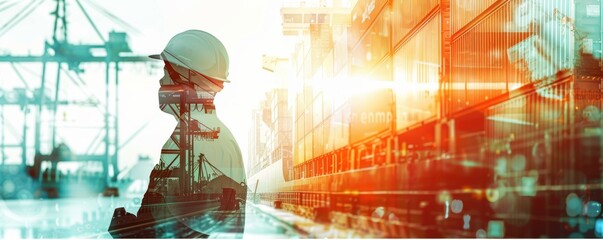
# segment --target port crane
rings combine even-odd
[[[6,150],[12,148],[21,149],[21,166],[28,171],[31,176],[40,180],[47,179],[56,179],[57,174],[56,163],[60,161],[100,162],[102,166],[102,187],[107,188],[117,181],[119,156],[119,151],[123,146],[119,138],[119,74],[123,64],[142,63],[149,61],[148,57],[134,55],[128,43],[128,35],[124,32],[111,31],[106,38],[91,17],[86,6],[92,8],[127,30],[137,32],[135,28],[111,13],[100,5],[91,0],[55,0],[54,7],[51,13],[53,19],[51,39],[45,41],[42,55],[22,55],[0,54],[0,64],[9,64],[25,87],[12,90],[0,89],[0,114],[2,121],[2,137],[0,141],[0,164],[3,164],[6,157]],[[76,154],[59,147],[57,140],[57,106],[70,104],[96,108],[102,117],[103,122],[95,139],[90,144],[86,153]],[[17,131],[5,116],[5,108],[18,106],[23,113],[24,121],[31,113],[35,115],[33,147],[35,156],[30,156],[27,138],[29,129],[25,120],[23,123],[20,143],[10,144],[5,143],[6,129],[18,135]],[[70,40],[68,13],[68,5],[76,6],[97,35],[100,42],[93,44],[77,44]],[[46,0],[32,0],[24,6],[17,2],[0,1],[0,13],[19,6],[23,7],[12,16],[0,30],[0,38],[15,27],[39,8]],[[79,75],[84,72],[83,63],[94,63],[103,64],[105,68],[104,96],[99,99],[85,89],[86,82]],[[61,100],[60,89],[65,77],[79,87],[90,98],[78,101]],[[25,77],[18,66],[22,63],[34,63],[41,64],[40,82],[37,88],[32,89],[33,81]],[[53,169],[49,172],[52,176],[48,178],[42,178],[41,162],[50,162]],[[54,86],[49,86],[50,78],[49,73],[50,67],[56,67]],[[35,159],[33,166],[25,167],[31,158]],[[50,154],[51,149],[62,153]],[[43,129],[51,129],[46,135]],[[144,126],[133,134],[139,133]],[[43,137],[50,141],[42,141]],[[50,122],[43,120],[50,118]],[[60,158],[56,156],[69,156]]]

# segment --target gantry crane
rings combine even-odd
[[[5,148],[14,147],[22,148],[22,164],[24,169],[28,158],[33,157],[27,155],[27,127],[24,120],[21,144],[5,144],[4,140],[6,123],[3,112],[5,106],[15,105],[20,106],[26,119],[30,106],[33,106],[35,111],[34,140],[35,157],[34,166],[29,170],[37,177],[40,173],[41,161],[51,161],[54,167],[57,160],[50,154],[44,154],[41,139],[43,127],[51,128],[50,149],[57,149],[56,135],[57,131],[56,120],[58,105],[67,104],[83,104],[99,108],[103,116],[103,125],[98,136],[102,136],[103,150],[101,154],[83,154],[76,157],[63,159],[75,161],[97,161],[102,163],[102,176],[105,187],[109,186],[111,182],[115,182],[118,174],[118,153],[120,148],[119,133],[119,102],[118,93],[120,65],[124,63],[142,63],[149,61],[148,57],[122,54],[132,52],[128,44],[126,33],[111,31],[107,39],[103,36],[83,5],[81,1],[85,1],[91,6],[115,22],[130,30],[135,29],[99,5],[90,0],[55,0],[55,7],[51,14],[54,18],[52,38],[44,43],[43,55],[0,55],[0,64],[5,63],[10,64],[26,87],[25,91],[18,88],[17,101],[6,98],[11,92],[0,91],[0,107],[2,118],[2,137],[0,141],[1,163],[3,162]],[[83,70],[80,63],[99,63],[105,65],[105,82],[104,101],[93,99],[82,101],[61,101],[59,94],[62,74],[73,80],[72,73],[78,77]],[[69,41],[68,23],[67,18],[67,1],[75,3],[100,39],[102,43],[94,44],[74,44]],[[40,63],[42,66],[40,84],[36,90],[29,89],[31,81],[22,77],[15,65],[19,63]],[[0,30],[1,37],[33,12],[46,0],[33,0],[10,19]],[[55,84],[54,88],[47,86],[47,69],[55,64],[57,68]],[[0,12],[18,5],[17,1],[14,3],[0,2]],[[42,119],[49,112],[51,119],[49,126],[44,126]],[[54,89],[54,96],[48,96],[47,89]],[[22,92],[29,91],[33,92],[33,99]],[[111,100],[115,104],[113,113],[110,108]],[[111,90],[114,90],[114,99],[109,99]],[[111,177],[108,172],[112,168]],[[96,143],[91,143],[90,148]]]

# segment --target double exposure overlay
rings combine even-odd
[[[0,71],[0,219],[0,238],[342,238],[603,238],[603,2],[599,0],[367,0],[193,1],[0,0]]]

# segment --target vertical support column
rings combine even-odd
[[[115,63],[115,103],[114,126],[114,140],[113,144],[114,152],[112,159],[112,168],[113,170],[112,181],[115,182],[117,181],[118,169],[119,146],[119,69],[119,63],[117,60]]]
[[[46,80],[45,75],[46,77],[46,66],[47,64],[46,59],[48,56],[48,51],[49,45],[46,41],[45,44],[42,62],[42,66],[41,81],[40,88],[38,89],[37,100],[37,110],[35,122],[34,144],[35,154],[40,153],[41,143],[40,139],[41,135],[40,130],[41,132],[41,119],[43,111],[43,105],[45,104],[44,93],[45,84]],[[25,161],[26,154],[23,152],[23,161]],[[22,143],[26,145],[26,142]]]
[[[194,193],[194,163],[195,165],[194,156],[194,137],[191,133],[187,133],[187,142],[189,143],[188,150],[188,154],[187,159],[188,167],[187,192],[191,194]],[[187,116],[187,123],[192,123],[191,115],[190,112]]]
[[[188,177],[186,176],[187,160],[187,150],[188,146],[187,137],[188,128],[187,128],[185,116],[187,108],[187,104],[186,99],[189,91],[185,90],[180,94],[179,121],[178,125],[179,135],[179,176],[180,194],[183,195],[187,192],[188,183],[187,185]]]
[[[26,121],[28,112],[27,105],[26,103],[23,116],[24,120],[23,127],[23,134],[21,142],[22,154],[22,167],[24,167],[25,169],[27,157],[27,129],[28,129]],[[4,134],[3,132],[3,136],[5,136]]]
[[[57,73],[55,87],[55,94],[54,98],[53,107],[52,132],[52,143],[51,148],[54,148],[56,145],[56,132],[57,128],[56,125],[57,111],[58,107],[60,82],[61,70],[62,63],[58,61]]]
[[[110,149],[110,137],[109,114],[109,91],[110,69],[110,62],[108,58],[105,63],[106,64],[105,75],[105,97],[104,101],[105,105],[104,120],[104,129],[105,133],[104,142],[104,159],[102,164],[103,166],[103,179],[106,185],[108,184],[109,176]]]

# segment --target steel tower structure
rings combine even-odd
[[[75,104],[84,104],[98,108],[103,114],[103,125],[98,136],[102,136],[103,150],[101,154],[82,154],[73,159],[79,161],[96,161],[102,163],[102,175],[105,180],[105,186],[117,180],[118,170],[118,154],[121,147],[119,139],[119,75],[121,63],[142,63],[150,60],[145,56],[121,55],[132,51],[128,44],[126,33],[111,31],[107,39],[103,36],[80,0],[73,0],[101,41],[99,44],[74,44],[69,41],[69,32],[67,16],[68,7],[67,0],[56,0],[55,9],[50,13],[54,17],[52,38],[44,42],[43,55],[0,55],[0,63],[10,64],[26,87],[25,91],[32,91],[33,97],[29,97],[20,89],[15,93],[8,92],[0,94],[0,104],[2,112],[2,133],[5,129],[4,106],[19,104],[26,120],[30,105],[35,108],[34,142],[35,155],[35,161],[57,161],[42,153],[42,128],[47,127],[51,128],[50,149],[57,147],[56,136],[57,131],[56,120],[58,105]],[[62,77],[66,76],[75,82],[70,73],[75,73],[77,78],[83,71],[80,63],[100,63],[105,65],[105,82],[104,101],[61,101],[59,95]],[[39,88],[33,91],[29,87],[28,80],[24,78],[16,67],[17,63],[41,63],[42,68]],[[36,0],[28,4],[10,19],[0,30],[0,37],[17,25],[39,7],[44,0]],[[27,156],[27,123],[23,121],[22,144],[4,144],[4,133],[0,144],[0,151],[4,159],[5,148],[12,147],[22,148],[22,162],[23,168],[31,156]],[[114,22],[129,30],[136,31],[136,29],[94,2],[87,0],[88,4],[109,18]],[[55,64],[57,68],[55,86],[48,86],[48,68]],[[47,110],[51,117],[50,126],[44,126],[42,119]],[[0,12],[18,5],[5,3]],[[102,143],[96,140],[88,148],[92,149]],[[47,96],[47,89],[54,89],[54,97]],[[34,163],[34,171],[40,171],[38,163]],[[110,108],[111,100],[115,104],[113,113]],[[7,98],[8,94],[17,97]],[[110,95],[114,95],[114,99],[110,99]],[[105,53],[100,55],[95,54],[99,52]],[[113,171],[110,177],[110,167]]]

